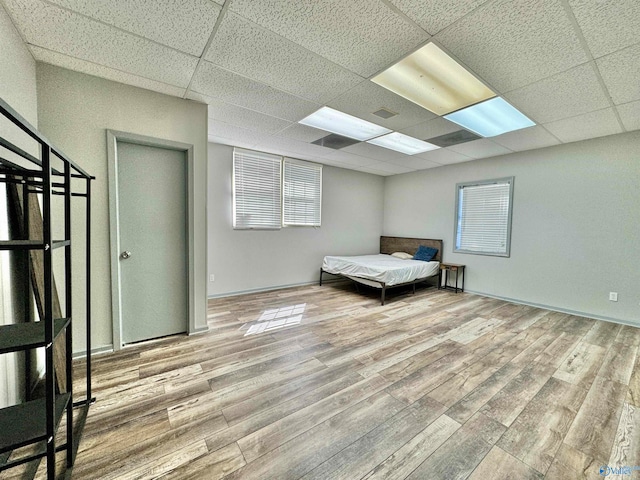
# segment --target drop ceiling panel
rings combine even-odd
[[[170,85],[145,78],[69,56],[32,45],[29,48],[36,61],[54,65],[71,70],[133,86],[173,96],[182,97],[184,96],[186,89]]]
[[[345,148],[344,151],[350,153],[366,157],[372,160],[387,162],[393,161],[395,159],[407,158],[407,155],[374,145],[364,142],[362,142]]]
[[[275,117],[263,114],[217,100],[211,99],[208,108],[208,118],[218,120],[233,125],[248,129],[261,131],[267,133],[274,133],[283,129],[290,125],[291,122]]]
[[[327,149],[330,153],[326,155],[323,155],[323,157],[331,161],[339,162],[344,165],[352,167],[364,166],[376,162],[368,158],[346,152],[342,150],[331,150]]]
[[[368,80],[365,80],[355,87],[329,102],[328,106],[350,114],[393,130],[398,130],[435,118],[434,114],[423,108]],[[397,113],[398,115],[385,119],[372,114],[382,107]]]
[[[410,172],[415,170],[415,169],[399,165],[392,164],[384,162],[374,162],[376,163],[369,164],[363,167],[358,167],[357,170],[380,175],[386,175],[401,174]]]
[[[465,143],[446,148],[447,149],[474,159],[484,158],[511,153],[511,150],[507,149],[507,148],[497,144],[488,139],[482,139]]]
[[[208,135],[210,140],[219,143],[231,145],[241,146],[245,148],[250,148],[267,140],[269,136],[266,134],[228,124],[217,120],[209,119],[208,124]]]
[[[610,106],[609,101],[598,80],[592,63],[582,65],[506,94],[506,98],[516,107],[538,123],[545,123],[605,108]]]
[[[460,130],[460,126],[443,118],[435,118],[433,119],[401,130],[401,133],[423,140],[425,140],[454,132]]]
[[[259,112],[292,121],[298,121],[318,109],[319,105],[236,74],[220,68],[204,60],[200,66],[194,78],[192,86],[193,91],[236,105],[251,109]]]
[[[208,0],[177,1],[173,0],[49,0],[51,2],[90,17],[157,42],[196,56],[201,56],[220,12],[220,7]]]
[[[331,0],[266,0],[262,1],[248,0],[234,0],[230,5],[230,9],[242,16],[320,55],[364,77],[368,77],[387,66],[425,41],[430,37],[425,32],[390,9],[382,1],[360,0],[339,1]]]
[[[260,146],[268,149],[273,152],[291,156],[296,158],[317,157],[321,157],[326,155],[330,152],[337,151],[332,149],[323,147],[317,145],[306,143],[280,136],[272,135],[263,140]]]
[[[618,106],[617,109],[622,121],[624,126],[628,131],[640,129],[640,101],[637,101]]]
[[[605,55],[634,44],[638,43],[638,31],[640,31],[640,3],[636,0],[617,0],[613,1],[593,0],[568,0],[591,52],[595,58]]]
[[[327,135],[326,131],[321,130],[305,125],[294,123],[280,132],[278,134],[292,139],[308,143],[310,143]]]
[[[623,132],[611,107],[603,110],[592,112],[574,117],[557,121],[543,126],[563,142],[566,143],[614,134]]]
[[[433,35],[481,5],[487,2],[487,0],[431,0],[427,2],[423,0],[391,0],[389,1],[397,7],[429,33]]]
[[[521,151],[546,147],[559,144],[561,142],[552,135],[543,127],[539,125],[503,134],[492,138],[492,141],[501,145],[514,151]]]
[[[252,79],[260,81],[274,87],[319,103],[325,103],[339,94],[362,82],[363,78],[340,66],[324,58],[305,49],[285,38],[244,19],[236,14],[228,13],[224,18],[209,50],[205,58],[217,65]]]
[[[418,155],[419,158],[425,159],[437,164],[444,165],[469,161],[474,159],[466,155],[452,151],[447,148],[443,148],[436,150],[432,151],[423,153]]]
[[[640,83],[638,80],[640,77],[640,43],[601,58],[596,61],[596,62],[609,93],[615,104],[622,104],[637,100],[640,100]]]
[[[518,88],[560,72],[587,61],[588,57],[584,51],[563,8],[561,0],[499,0],[494,2],[489,2],[436,36],[443,46],[465,63],[472,70],[500,92],[505,92]]]
[[[5,4],[28,43],[70,56],[143,77],[181,87],[187,87],[197,64],[197,58],[109,26],[61,8],[36,0],[6,0]]]
[[[431,161],[421,157],[421,155],[416,155],[412,156],[409,156],[404,159],[392,161],[396,165],[397,165],[414,170],[422,170],[432,168],[440,167],[441,164]]]

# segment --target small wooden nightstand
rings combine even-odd
[[[464,292],[464,280],[465,274],[464,274],[466,265],[447,263],[440,263],[438,279],[438,289],[445,289],[454,290],[457,294],[459,290],[460,292]],[[455,272],[455,287],[448,285],[448,281],[449,271]],[[463,283],[459,289],[458,285],[458,280],[461,273],[462,275],[461,283]],[[445,276],[444,285],[442,285],[442,281],[443,271],[445,271]]]

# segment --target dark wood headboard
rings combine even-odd
[[[414,254],[420,245],[423,245],[428,247],[437,248],[438,252],[434,258],[437,261],[442,261],[442,240],[414,238],[381,236],[380,239],[380,254],[390,254],[396,252],[404,252]]]

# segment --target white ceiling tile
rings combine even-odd
[[[404,159],[399,159],[392,162],[393,164],[401,166],[414,170],[422,170],[432,168],[440,167],[441,164],[422,158],[418,154],[413,156],[408,156]]]
[[[389,1],[397,7],[429,33],[434,35],[444,28],[481,5],[487,2],[487,0],[430,0],[426,3],[425,0],[391,0]]]
[[[597,60],[596,62],[609,93],[615,104],[622,104],[637,100],[640,100],[640,83],[638,80],[640,77],[640,44],[638,44],[603,57]]]
[[[521,151],[547,147],[561,143],[543,127],[539,125],[503,134],[492,138],[492,141],[508,148],[514,151]]]
[[[475,159],[491,157],[511,153],[511,150],[507,149],[507,148],[497,144],[488,139],[481,139],[452,146],[446,148],[452,151]]]
[[[623,132],[612,108],[609,108],[553,122],[544,125],[544,127],[557,137],[564,143],[572,142],[614,134]]]
[[[640,101],[636,101],[621,105],[616,107],[624,125],[627,130],[630,131],[640,129]]]
[[[242,146],[246,148],[250,148],[269,137],[269,135],[252,130],[246,129],[215,120],[209,119],[208,124],[208,135],[210,139],[214,137],[216,143],[221,143],[231,145]]]
[[[30,49],[36,61],[51,64],[71,70],[106,79],[121,83],[138,87],[172,96],[183,97],[186,89],[178,87],[131,74],[99,65],[83,60],[79,59],[31,45]]]
[[[221,137],[214,135],[208,134],[208,142],[213,143],[231,146],[232,147],[237,147],[241,148],[252,149],[253,143],[241,140],[232,140],[225,137]]]
[[[383,2],[367,0],[336,1],[332,0],[265,0],[261,1],[249,0],[234,0],[229,8],[244,17],[287,38],[364,77],[368,77],[410,52],[429,38],[426,33],[386,6]]]
[[[261,131],[268,133],[274,133],[285,128],[291,124],[291,122],[233,105],[217,100],[213,99],[209,102],[208,115],[210,119],[218,120],[226,123],[244,128]]]
[[[596,58],[626,47],[638,43],[638,31],[640,31],[640,3],[636,0],[617,0],[613,1],[593,0],[569,0],[570,5],[592,54]]]
[[[279,89],[322,104],[363,81],[362,77],[300,46],[233,13],[228,13],[223,20],[210,48],[205,58],[216,65]]]
[[[193,91],[236,105],[281,118],[292,121],[298,121],[318,109],[319,105],[244,77],[222,69],[208,62],[204,61],[199,67],[194,79],[192,86]]]
[[[506,92],[531,83],[587,61],[587,57],[562,6],[562,0],[498,0],[486,4],[439,34],[437,38],[447,49],[500,92]]]
[[[332,166],[334,167],[352,170],[356,170],[354,169],[357,168],[352,165],[350,165],[325,157],[322,158],[317,160],[319,164],[320,162],[324,165]]]
[[[125,32],[61,8],[36,0],[6,0],[5,4],[28,43],[104,66],[173,85],[184,87],[188,85],[197,64],[197,58]]]
[[[336,161],[351,167],[362,166],[368,165],[375,162],[375,160],[368,159],[368,158],[346,152],[342,150],[333,150],[328,154],[322,157],[332,161]]]
[[[328,132],[305,125],[294,123],[277,134],[300,141],[310,143],[326,136],[330,134]]]
[[[129,0],[125,1],[113,0],[48,0],[51,2],[101,21],[195,56],[201,56],[221,10],[219,6],[208,0]]]
[[[436,115],[421,107],[370,81],[367,80],[329,102],[328,106],[393,130],[398,130],[435,118]],[[385,108],[399,115],[386,119],[372,114],[381,108]]]
[[[401,174],[416,170],[412,168],[396,164],[393,164],[385,162],[376,162],[374,163],[368,164],[364,167],[358,167],[357,170],[362,170],[366,169],[375,172],[379,172],[391,174]]]
[[[611,105],[598,79],[593,64],[587,63],[527,86],[508,93],[504,96],[517,108],[533,120],[539,123],[545,123],[605,108]]]
[[[356,167],[352,169],[358,171],[365,173],[381,176],[390,176],[396,174],[391,172],[387,172],[371,168],[368,166],[364,167]],[[404,173],[406,172],[401,172]]]
[[[350,153],[366,157],[370,159],[385,162],[394,161],[392,160],[406,158],[407,155],[374,145],[365,142],[361,142],[344,148],[341,150]]]
[[[443,165],[455,163],[459,163],[469,161],[474,159],[464,154],[455,152],[446,148],[442,148],[424,153],[418,155],[419,157],[430,161],[439,164]]]
[[[271,136],[264,138],[258,143],[256,144],[256,148],[265,149],[265,151],[272,151],[286,155],[292,156],[298,158],[323,157],[332,151],[327,148],[312,144],[298,141],[290,138],[274,135]]]
[[[443,135],[461,130],[463,128],[458,125],[443,118],[439,117],[401,130],[401,133],[423,140],[429,139]]]

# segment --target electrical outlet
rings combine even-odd
[[[214,274],[210,274],[209,279],[210,282],[214,282],[215,280],[215,276]]]
[[[609,295],[609,300],[615,302],[619,301],[618,300],[618,293],[616,292],[610,292]]]

